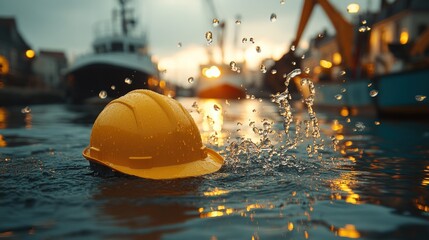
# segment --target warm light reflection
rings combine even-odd
[[[408,43],[409,37],[408,31],[404,29],[400,34],[400,39],[399,39],[401,44],[403,44],[403,45]]]
[[[35,57],[35,53],[34,50],[32,50],[30,49],[26,51],[25,54],[27,58],[31,59]]]
[[[7,112],[6,108],[0,107],[0,129],[4,129],[7,128]]]
[[[351,224],[346,224],[343,228],[339,228],[338,230],[338,234],[340,237],[353,238],[358,238],[360,237],[360,233],[356,230],[355,226]]]
[[[229,193],[229,191],[216,188],[215,189],[203,193],[204,196],[217,196],[224,195]]]
[[[24,118],[25,124],[25,128],[29,129],[32,128],[32,114],[30,113],[26,113]]]
[[[220,69],[216,66],[215,67],[214,65],[209,68],[204,68],[202,69],[202,73],[205,77],[210,78],[218,78],[221,74],[221,73]]]
[[[314,66],[313,72],[316,76],[317,75],[321,73],[321,67],[320,66],[316,66],[315,68]]]
[[[327,68],[328,69],[332,67],[332,62],[325,60],[320,60],[320,66],[324,68]]]
[[[0,134],[0,147],[6,147],[7,146],[7,142],[4,140],[3,135]]]
[[[212,212],[202,213],[201,212],[200,217],[203,218],[208,218],[219,217],[224,215],[224,212],[220,211],[210,211]]]
[[[224,117],[223,114],[223,108],[221,104],[217,100],[211,99],[204,102],[201,105],[201,106],[203,113],[203,121],[202,123],[203,131],[212,131],[212,130],[220,134],[222,130]]]
[[[338,120],[334,120],[332,124],[331,125],[331,129],[334,131],[341,131],[343,129],[343,125],[338,122]]]
[[[251,209],[256,209],[265,208],[265,205],[259,204],[251,204],[247,206],[246,209],[248,211],[253,210]]]
[[[428,186],[429,184],[429,165],[427,166],[426,167],[424,171],[425,172],[425,176],[423,180],[422,181],[421,185],[424,186]]]
[[[293,231],[294,227],[294,224],[291,222],[289,222],[287,227],[288,229],[288,231]]]
[[[359,202],[360,196],[352,190],[351,186],[353,183],[352,177],[353,178],[355,173],[353,172],[349,172],[351,173],[346,173],[342,174],[341,178],[333,180],[333,187],[338,188],[347,194],[345,200],[348,203],[355,204],[359,204]],[[343,198],[339,195],[335,195],[334,198],[338,200]]]

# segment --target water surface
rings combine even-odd
[[[201,131],[204,143],[220,152],[226,159],[226,165],[217,173],[201,177],[171,181],[154,181],[122,176],[104,177],[93,172],[80,152],[88,145],[92,124],[101,108],[94,107],[73,107],[65,105],[42,105],[30,106],[31,112],[22,113],[22,107],[0,108],[0,237],[12,238],[61,239],[332,239],[339,238],[380,239],[425,239],[429,234],[429,123],[421,120],[382,120],[371,117],[342,117],[337,113],[317,111],[323,148],[309,157],[308,146],[313,144],[313,139],[305,137],[305,121],[309,117],[303,106],[294,106],[294,121],[291,127],[291,138],[297,131],[296,119],[301,122],[299,131],[302,137],[295,148],[285,148],[283,120],[276,105],[267,100],[249,99],[239,101],[209,100],[182,98],[181,102],[190,111]],[[260,144],[264,129],[272,149],[253,149],[251,143]],[[243,147],[240,151],[233,147],[235,143]],[[338,141],[335,151],[332,141]]]

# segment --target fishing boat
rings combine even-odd
[[[137,35],[135,31],[136,22],[135,18],[131,17],[130,10],[126,6],[127,1],[120,0],[120,33],[112,31],[100,34],[95,39],[93,43],[93,53],[79,57],[66,71],[67,98],[70,103],[79,103],[105,101],[119,97],[134,89],[158,89],[166,86],[165,82],[159,81],[159,74],[157,66],[153,61],[148,51],[147,39],[144,34]]]

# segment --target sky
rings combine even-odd
[[[220,55],[215,43],[208,45],[204,35],[208,31],[215,32],[215,27],[211,24],[214,17],[226,23],[225,40],[225,63],[232,61],[240,62],[246,59],[250,69],[254,69],[258,67],[262,59],[271,57],[277,59],[287,52],[296,31],[302,6],[304,0],[213,0],[216,16],[207,0],[133,0],[128,4],[133,9],[138,21],[138,30],[147,34],[149,45],[149,50],[160,69],[164,70],[164,78],[180,85],[186,86],[188,77],[197,77],[200,65],[208,62],[207,47],[212,49],[220,62]],[[117,0],[0,0],[0,17],[15,17],[20,33],[31,47],[36,51],[47,50],[64,51],[71,63],[81,55],[90,53],[97,27],[109,25],[111,21],[113,9],[118,7]],[[332,26],[320,6],[316,6],[303,35],[299,48],[304,49],[308,46],[308,40],[326,28],[330,33],[334,33]],[[360,5],[360,11],[375,10],[379,8],[379,0],[329,0],[349,21],[355,16],[347,13],[347,6],[351,3],[356,3]],[[255,43],[241,43],[242,38],[254,38]],[[269,20],[273,13],[278,17],[276,21]],[[239,14],[241,18],[241,25],[235,23]],[[260,54],[255,49],[256,45],[261,47]]]

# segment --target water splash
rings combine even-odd
[[[227,154],[226,159],[235,171],[239,171],[240,168],[246,169],[246,164],[261,164],[264,169],[268,171],[276,168],[280,166],[292,167],[299,171],[303,171],[309,165],[300,163],[296,156],[293,152],[302,147],[310,159],[315,158],[322,161],[322,152],[326,149],[324,141],[321,137],[319,123],[313,107],[316,92],[313,82],[308,78],[302,78],[300,84],[302,88],[308,88],[308,94],[302,98],[307,109],[308,115],[308,119],[295,119],[294,130],[292,126],[294,119],[292,108],[290,103],[292,96],[289,92],[289,85],[292,79],[302,74],[301,69],[295,69],[284,76],[285,91],[271,96],[273,102],[277,104],[282,121],[284,132],[279,133],[274,130],[279,128],[273,121],[264,119],[258,124],[254,121],[249,120],[248,126],[257,137],[258,141],[252,140],[253,138],[238,137],[235,141],[231,141],[225,150]],[[339,140],[332,140],[337,144]],[[243,125],[240,122],[239,126]]]

